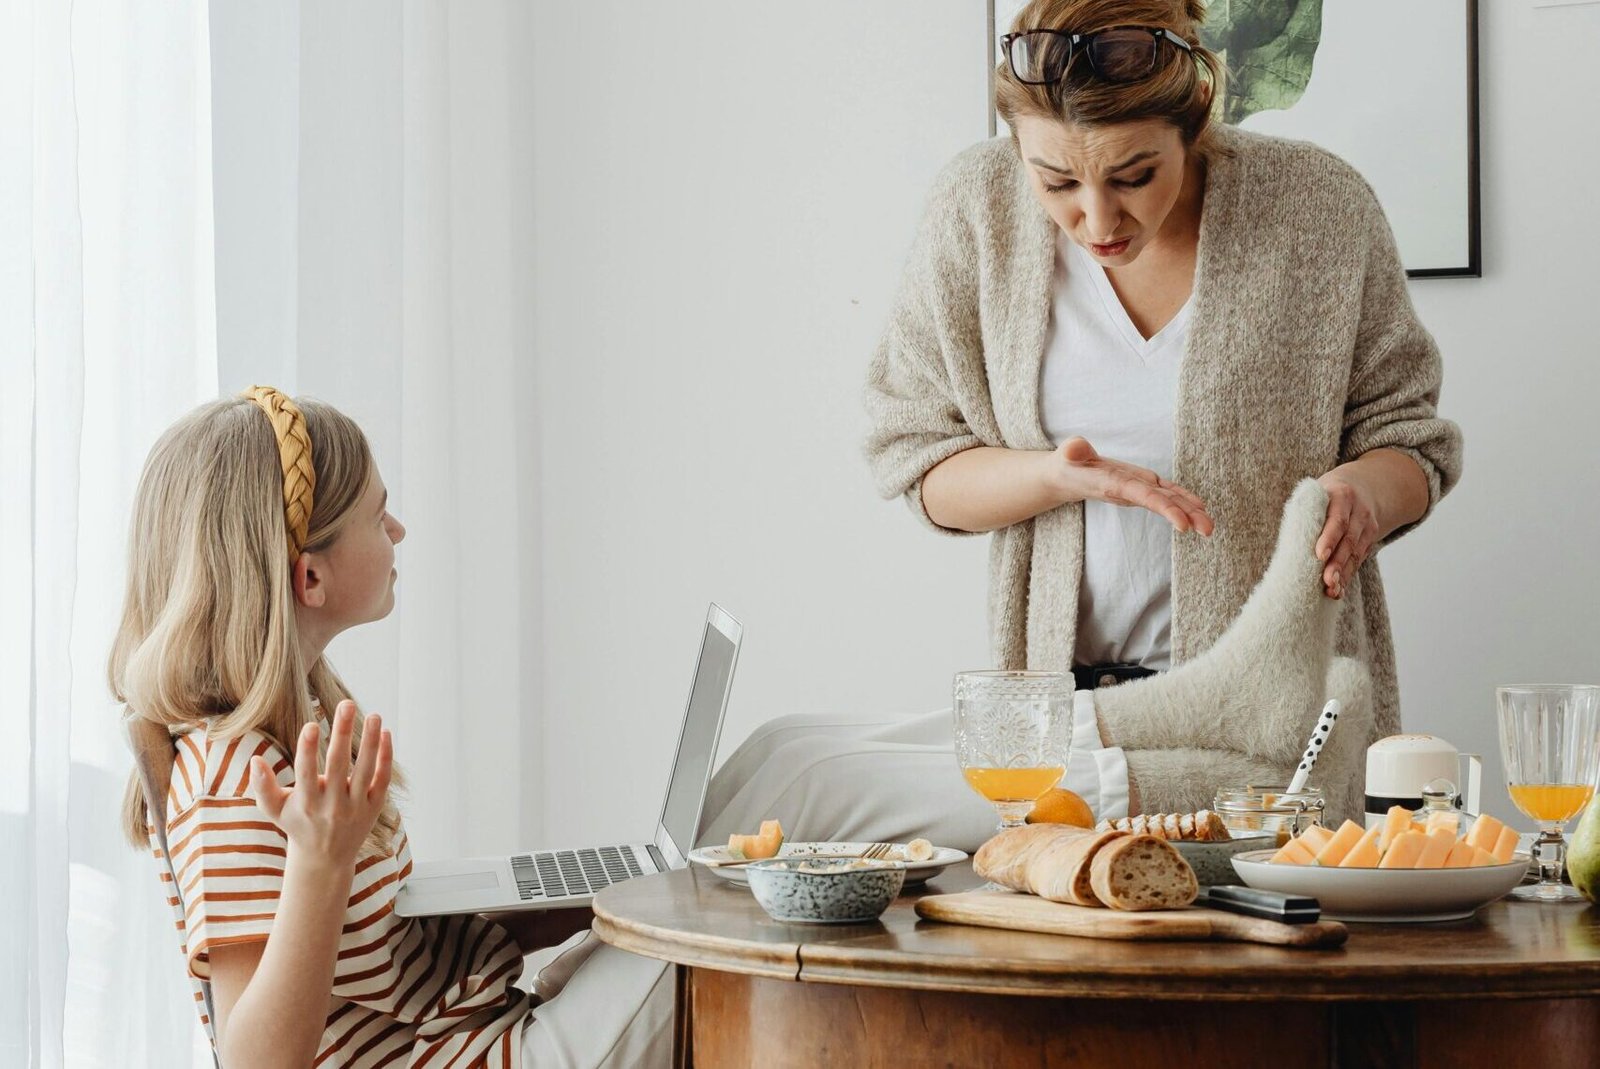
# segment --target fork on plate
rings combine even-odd
[[[791,856],[806,860],[825,860],[858,859],[876,860],[887,858],[891,850],[895,849],[896,844],[884,842],[876,842],[865,847],[857,853],[804,854]],[[709,867],[718,868],[744,866],[758,861],[772,859],[731,859],[706,862]]]

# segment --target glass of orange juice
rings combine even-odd
[[[1500,742],[1510,796],[1517,808],[1540,825],[1540,834],[1532,849],[1541,871],[1540,882],[1513,889],[1512,897],[1544,901],[1587,901],[1576,889],[1561,882],[1566,846],[1562,831],[1566,822],[1586,807],[1600,778],[1600,685],[1503,685],[1497,688]]]
[[[955,676],[953,703],[956,757],[968,783],[994,805],[1001,816],[1000,829],[1022,825],[1037,799],[1061,780],[1069,757],[1072,728],[1073,677],[1059,672],[990,670],[961,672]]]

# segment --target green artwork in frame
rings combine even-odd
[[[1203,43],[1223,58],[1227,71],[1221,117],[1230,124],[1238,124],[1259,111],[1288,109],[1299,101],[1311,79],[1322,30],[1322,0],[1212,0],[1201,36]]]

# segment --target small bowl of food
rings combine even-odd
[[[749,885],[758,903],[775,920],[788,923],[863,923],[877,919],[900,892],[905,878],[904,863],[861,859],[829,859],[794,856],[759,861],[746,866]]]
[[[1265,849],[1276,845],[1276,836],[1273,831],[1248,833],[1234,832],[1232,838],[1219,841],[1168,840],[1194,871],[1197,880],[1201,886],[1236,884],[1240,880],[1232,864],[1233,857],[1245,852]]]

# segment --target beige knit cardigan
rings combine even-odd
[[[1283,506],[1295,484],[1378,447],[1395,448],[1414,458],[1428,478],[1429,511],[1460,477],[1461,439],[1457,426],[1435,415],[1442,370],[1437,346],[1415,316],[1391,231],[1370,187],[1347,163],[1314,146],[1219,126],[1206,176],[1190,328],[1176,398],[1172,479],[1206,501],[1217,528],[1210,538],[1184,533],[1173,538],[1171,638],[1175,665],[1208,648],[1234,618],[1271,558]],[[957,452],[980,445],[1035,450],[1053,448],[1040,423],[1040,373],[1052,301],[1056,229],[1032,193],[1009,137],[976,144],[947,165],[935,183],[885,332],[869,366],[866,396],[872,426],[866,453],[882,495],[904,496],[916,514],[937,530],[920,503],[920,481],[931,468]],[[1083,559],[1082,505],[1074,502],[994,533],[990,548],[989,613],[993,657],[1003,667],[1065,670],[1072,662]],[[1120,740],[1149,809],[1206,805],[1220,779],[1288,774],[1230,748],[1229,739],[1158,733]],[[1389,624],[1376,559],[1369,559],[1346,587],[1335,650],[1366,663],[1372,679],[1374,738],[1399,731],[1397,681]],[[1295,754],[1304,740],[1285,740],[1272,750]]]

